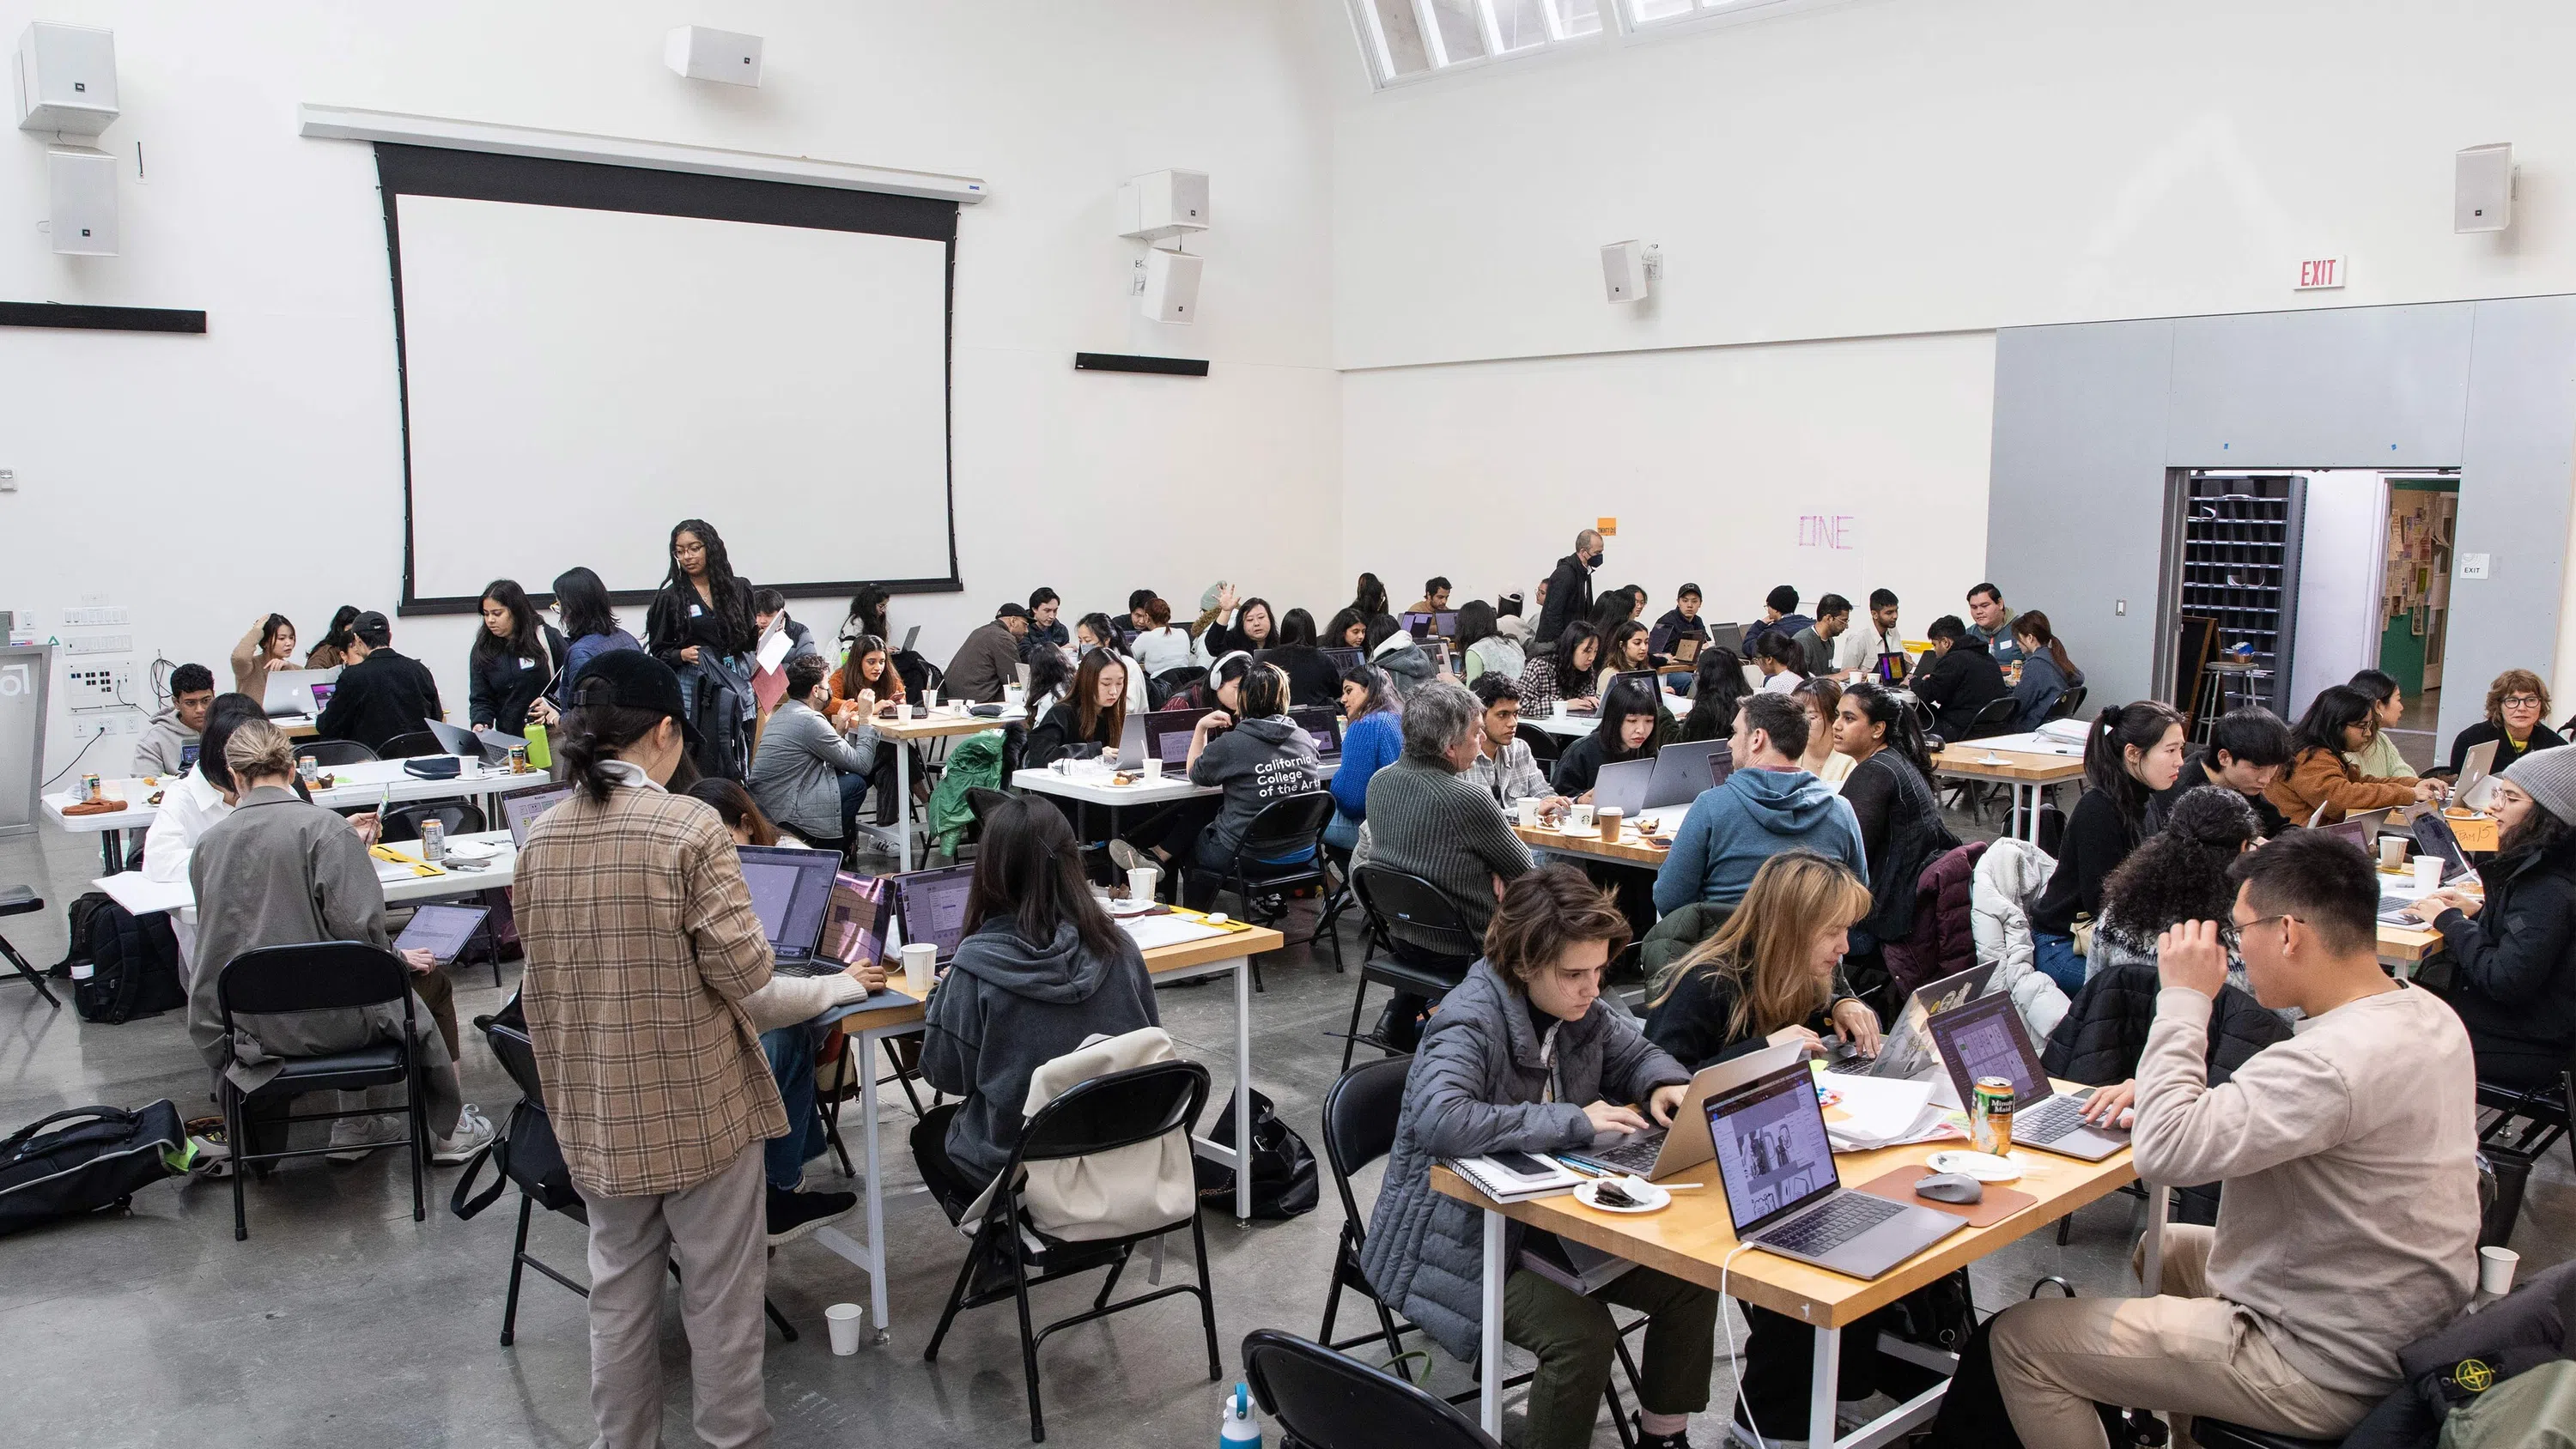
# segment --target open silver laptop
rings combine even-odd
[[[2088,1161],[2099,1161],[2130,1145],[2129,1132],[2085,1123],[2081,1114],[2089,1095],[2058,1095],[2045,1072],[2009,993],[1998,993],[1933,1015],[1927,1023],[1961,1103],[1972,1101],[1973,1082],[1986,1076],[2011,1081],[2017,1102],[2011,1132],[2014,1146],[2029,1146]]]
[[[1709,1161],[1715,1155],[1703,1106],[1710,1094],[1726,1092],[1804,1059],[1804,1047],[1792,1044],[1762,1048],[1712,1064],[1695,1074],[1669,1128],[1653,1128],[1596,1139],[1596,1149],[1573,1156],[1581,1160],[1652,1178],[1664,1178]]]
[[[1875,1278],[1968,1225],[1960,1216],[1847,1189],[1841,1186],[1813,1075],[1802,1062],[1793,1062],[1732,1091],[1708,1097],[1703,1109],[1738,1241],[1779,1255],[1865,1280]]]
[[[2486,809],[2493,793],[2491,784],[2493,764],[2500,742],[2491,740],[2472,747],[2464,758],[2462,770],[2454,786],[2453,798],[2462,808],[2479,811]]]
[[[1701,793],[1722,783],[1731,769],[1731,748],[1724,739],[1670,743],[1661,747],[1654,759],[1654,773],[1647,787],[1643,808],[1650,811],[1688,807]]]
[[[263,713],[272,718],[318,714],[327,701],[341,671],[338,667],[318,670],[277,670],[268,672],[263,682]]]
[[[1655,767],[1653,758],[1608,763],[1600,767],[1592,791],[1594,809],[1618,809],[1631,821],[1644,809]]]
[[[1912,1080],[1927,1074],[1938,1065],[1928,1030],[1928,1018],[1982,996],[1996,970],[1994,963],[1983,963],[1963,972],[1924,984],[1910,995],[1893,1031],[1885,1038],[1875,1058],[1862,1058],[1842,1044],[1843,1054],[1832,1063],[1834,1069],[1848,1074],[1895,1080]]]

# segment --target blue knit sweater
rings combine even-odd
[[[1354,822],[1365,820],[1368,782],[1377,771],[1399,758],[1402,741],[1400,716],[1392,710],[1380,710],[1348,725],[1344,734],[1340,766],[1329,785],[1341,815]]]

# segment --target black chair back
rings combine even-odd
[[[2065,690],[2046,715],[2047,720],[2057,720],[2077,717],[2083,708],[2088,692],[2084,685],[2076,685]]]
[[[1984,705],[1972,719],[1967,734],[1968,738],[1999,732],[2010,726],[2020,706],[2020,702],[2011,695],[2006,695]]]
[[[1559,738],[1531,721],[1523,720],[1516,725],[1516,738],[1529,746],[1536,762],[1544,766],[1553,764],[1561,753],[1562,743]]]
[[[1401,922],[1419,931],[1435,933],[1459,943],[1459,954],[1471,957],[1479,952],[1479,938],[1465,919],[1457,904],[1425,878],[1373,863],[1354,872],[1354,888],[1371,914],[1386,924]]]
[[[1204,1065],[1173,1060],[1088,1079],[1059,1096],[1026,1122],[1013,1164],[1083,1157],[1157,1139],[1175,1130],[1192,1128],[1207,1097],[1210,1078]]]
[[[476,833],[487,829],[485,817],[479,806],[462,802],[426,802],[399,807],[383,814],[381,839],[388,843],[421,839],[423,823],[436,818],[451,838],[462,833]]]
[[[1249,861],[1277,860],[1320,845],[1320,835],[1332,818],[1334,803],[1329,791],[1313,790],[1276,800],[1264,807],[1245,830],[1239,855]]]
[[[434,733],[423,730],[404,734],[387,741],[379,755],[369,757],[389,759],[426,757],[445,754],[449,751]]]
[[[1413,1058],[1409,1055],[1368,1062],[1344,1072],[1329,1090],[1322,1106],[1323,1137],[1328,1161],[1335,1178],[1348,1219],[1355,1227],[1363,1221],[1348,1180],[1391,1151],[1396,1138],[1404,1089]]]
[[[298,743],[293,751],[297,759],[312,759],[317,766],[325,768],[377,761],[380,757],[367,746],[357,741],[312,739]]]
[[[266,1014],[358,1008],[405,1000],[409,992],[409,970],[403,959],[389,950],[359,942],[320,942],[254,949],[236,957],[222,968],[216,986],[218,1003],[228,1021],[234,1014]]]
[[[1262,1408],[1279,1426],[1283,1439],[1311,1449],[1376,1449],[1395,1443],[1410,1449],[1501,1449],[1459,1410],[1409,1382],[1306,1339],[1270,1328],[1248,1334],[1241,1349],[1246,1379]]]
[[[485,1019],[482,1023],[487,1043],[523,1096],[540,1110],[545,1110],[545,1099],[531,1040],[523,1027],[494,1019]]]

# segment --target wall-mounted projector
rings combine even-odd
[[[730,32],[699,26],[680,26],[666,34],[665,62],[675,72],[687,78],[754,87],[761,85],[763,37]]]
[[[15,104],[20,130],[82,138],[97,138],[119,115],[112,30],[35,21],[22,33],[14,61]]]

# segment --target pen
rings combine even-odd
[[[1587,1158],[1570,1154],[1560,1153],[1555,1155],[1561,1164],[1601,1177],[1621,1177],[1627,1175],[1620,1170]]]

